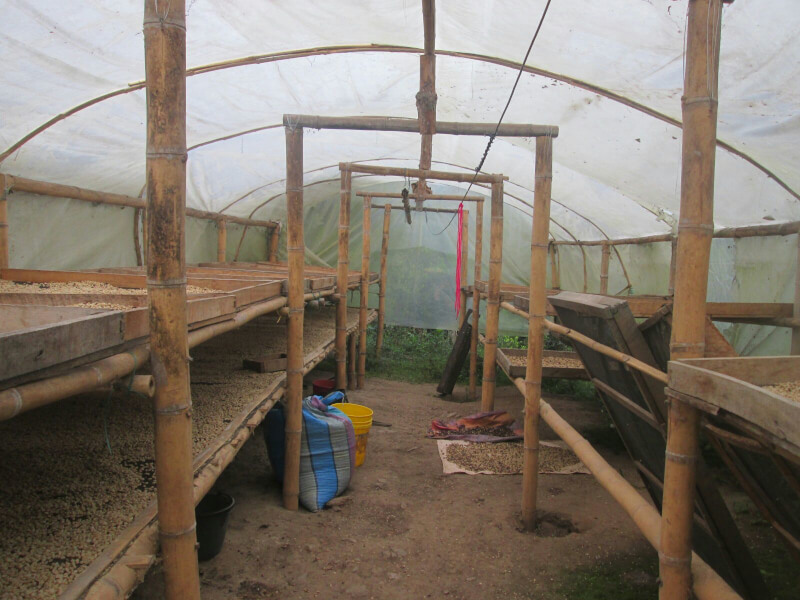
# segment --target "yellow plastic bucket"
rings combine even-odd
[[[351,403],[338,403],[332,405],[347,415],[353,424],[356,441],[356,455],[355,466],[360,466],[364,463],[368,436],[372,424],[373,410],[365,406]]]

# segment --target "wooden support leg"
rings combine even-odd
[[[527,360],[525,384],[524,447],[522,510],[523,527],[531,532],[536,526],[539,437],[538,433],[539,417],[539,405],[541,398],[542,362],[544,346],[544,323],[547,305],[546,270],[548,255],[548,244],[552,171],[552,137],[541,137],[536,140],[535,190],[532,231],[529,294],[530,304]]]
[[[472,313],[473,320],[470,344],[469,377],[469,399],[474,401],[477,397],[477,370],[480,310],[480,292],[478,291],[477,282],[481,279],[482,263],[483,206],[482,200],[477,203],[475,241],[475,254],[474,271]]]
[[[560,290],[560,276],[557,252],[557,246],[551,243],[549,246],[550,261],[551,269],[551,285],[554,290]]]
[[[713,202],[716,143],[717,99],[721,17],[721,0],[690,0],[688,11],[685,80],[685,89],[682,101],[683,125],[681,198],[671,345],[671,360],[704,356],[706,307],[709,262],[713,230]],[[659,595],[660,600],[687,600],[691,592],[691,530],[694,510],[695,468],[699,416],[697,409],[673,400],[669,405],[667,446],[665,466],[659,560],[662,586]]]
[[[492,184],[490,246],[490,267],[487,300],[486,332],[484,344],[484,351],[482,397],[481,401],[482,411],[491,411],[494,407],[497,339],[499,329],[500,289],[502,274],[503,203],[503,183],[501,179]]]
[[[340,200],[338,242],[338,262],[336,292],[337,301],[335,343],[336,371],[336,388],[343,389],[346,385],[346,360],[347,312],[347,301],[349,266],[349,232],[351,185],[351,172],[342,170],[340,177]]]
[[[671,241],[670,269],[669,273],[668,296],[674,296],[675,282],[676,261],[677,255],[677,237],[673,237]]]
[[[175,0],[167,20],[159,12],[156,0],[146,0],[144,11],[144,35],[147,88],[147,215],[150,233],[147,272],[151,358],[152,369],[156,382],[155,407],[155,467],[160,540],[164,563],[166,599],[200,599],[193,491],[192,440],[192,409],[189,379],[186,303],[185,220],[186,180],[186,89],[185,76],[186,54],[185,5],[184,0]]]
[[[301,437],[302,429],[302,406],[304,357],[303,350],[304,288],[305,281],[304,272],[303,185],[303,129],[285,127],[287,171],[286,183],[287,189],[287,247],[289,288],[288,299],[287,359],[286,418],[285,432],[286,436],[285,469],[283,488],[283,498],[285,509],[298,510]]]
[[[217,221],[218,246],[217,253],[217,262],[223,263],[226,261],[227,241],[227,223],[223,218]]]
[[[609,269],[610,261],[610,247],[607,243],[602,245],[602,253],[600,277],[600,293],[603,295],[608,295],[608,289]]]
[[[371,242],[370,238],[371,222],[371,197],[364,197],[362,232],[362,254],[359,323],[359,332],[360,336],[357,381],[357,389],[363,388],[365,381],[367,345],[367,319],[369,284],[369,266]]]
[[[269,246],[268,259],[269,262],[277,262],[277,255],[278,249],[281,230],[280,224],[279,226],[271,230],[269,242]]]
[[[348,372],[347,389],[350,390],[355,389],[356,385],[356,367],[358,360],[357,348],[358,338],[358,331],[352,332],[349,337],[349,349]]]
[[[391,212],[391,204],[384,204],[383,232],[380,261],[379,303],[378,310],[377,338],[376,343],[376,355],[380,355],[383,343],[385,320],[386,303],[385,298],[386,294],[387,260]]]
[[[467,299],[467,293],[463,291],[463,287],[467,285],[468,269],[467,270],[468,254],[468,230],[469,212],[464,209],[461,236],[462,240],[461,257],[461,268],[460,277],[462,289],[458,289],[459,299],[459,308],[458,329],[462,327],[466,315]]]

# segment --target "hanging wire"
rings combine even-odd
[[[489,139],[486,147],[478,165],[475,169],[473,177],[464,195],[464,200],[467,197],[476,179],[482,168],[512,100],[536,40],[542,27],[550,6],[552,0],[547,0],[546,4],[524,58],[519,69],[513,86],[507,101],[495,128]],[[441,235],[452,223],[457,213],[455,213],[445,227],[440,231],[432,235]]]

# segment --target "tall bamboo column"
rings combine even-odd
[[[147,278],[152,372],[156,381],[154,404],[155,428],[155,465],[160,543],[164,562],[166,597],[171,600],[200,598],[193,491],[192,442],[192,407],[189,382],[189,365],[186,306],[185,219],[186,180],[186,44],[185,1],[177,0],[166,7],[153,0],[146,0],[143,19],[147,100],[147,132],[146,163],[148,238]]]
[[[9,229],[7,209],[7,191],[5,175],[0,174],[0,268],[8,268],[10,264],[9,241]]]
[[[278,249],[281,230],[280,223],[276,228],[272,229],[270,233],[268,256],[268,262],[277,262],[277,255]]]
[[[370,255],[371,203],[372,199],[364,196],[362,232],[362,253],[361,276],[359,322],[359,332],[360,336],[357,381],[357,389],[363,388],[365,382],[367,345],[367,315],[369,288],[369,269]]]
[[[350,390],[355,389],[356,385],[356,367],[358,360],[358,353],[357,349],[358,341],[358,332],[356,330],[348,336],[349,357],[348,358],[347,385],[347,389]]]
[[[287,355],[286,414],[285,433],[286,437],[285,460],[285,471],[283,485],[283,498],[285,509],[298,510],[301,435],[302,429],[302,406],[304,357],[303,350],[304,288],[304,262],[305,254],[303,220],[303,129],[285,127],[286,149],[287,243],[288,277],[289,284],[288,299]]]
[[[604,243],[602,247],[601,269],[600,274],[600,292],[603,296],[608,294],[608,282],[610,258],[610,247],[608,243]]]
[[[469,211],[463,210],[463,219],[461,235],[462,240],[461,257],[461,264],[460,279],[462,288],[467,285],[468,271],[467,265],[468,261],[468,229]],[[464,322],[466,313],[467,299],[467,293],[459,288],[459,310],[458,327],[460,329]]]
[[[225,219],[219,219],[217,222],[217,238],[218,236],[217,262],[226,262],[227,238],[227,223]]]
[[[391,213],[391,204],[388,203],[384,205],[384,211],[380,265],[379,299],[376,350],[376,355],[379,355],[383,344],[385,321],[386,302],[385,301],[386,291],[387,261]]]
[[[534,530],[536,520],[539,438],[538,430],[539,420],[539,405],[541,398],[542,362],[544,346],[544,322],[546,315],[547,298],[546,279],[552,175],[552,137],[537,137],[536,142],[534,208],[533,213],[529,291],[529,319],[527,361],[525,383],[524,448],[523,475],[522,518],[525,529]]]
[[[436,112],[437,96],[435,88],[435,68],[436,64],[435,47],[435,0],[422,0],[424,39],[424,51],[420,58],[420,89],[416,96],[421,144],[419,168],[425,170],[430,170],[432,162],[432,139],[436,131]],[[427,185],[424,178],[420,178],[418,183],[416,205],[421,209],[427,190]]]
[[[557,252],[557,246],[551,242],[549,245],[549,250],[551,270],[551,287],[555,290],[560,290],[560,277]]]
[[[800,319],[800,232],[797,236],[797,262],[795,278],[795,289],[793,309],[793,317],[796,319]],[[800,355],[800,327],[795,327],[792,329],[791,344],[791,355]],[[0,208],[0,219],[3,211]]]
[[[669,277],[668,292],[669,297],[674,295],[675,283],[676,260],[677,256],[677,244],[678,240],[677,237],[673,237],[671,241],[671,252]]]
[[[351,186],[351,171],[342,171],[340,175],[340,202],[338,236],[338,256],[336,294],[337,301],[335,343],[336,371],[336,385],[338,389],[343,389],[347,382],[346,362],[347,310],[347,301],[349,266],[349,233]]]
[[[682,100],[683,126],[681,197],[671,344],[671,360],[704,356],[706,305],[709,262],[713,230],[713,202],[716,137],[718,75],[721,21],[721,0],[689,0],[684,95]],[[661,600],[686,600],[691,594],[691,528],[693,516],[699,416],[697,409],[678,401],[672,401],[669,407],[659,560],[662,585],[659,596]]]
[[[490,265],[487,300],[486,331],[484,342],[484,352],[482,394],[481,403],[482,411],[491,411],[494,407],[497,339],[499,330],[500,290],[502,274],[503,209],[503,182],[501,177],[492,184],[490,242]]]
[[[484,204],[483,200],[479,200],[477,204],[475,242],[474,276],[473,283],[473,299],[472,306],[473,312],[472,316],[473,322],[470,343],[469,382],[469,397],[472,401],[477,398],[477,371],[480,306],[480,293],[478,289],[478,282],[481,278],[482,264],[483,208]]]

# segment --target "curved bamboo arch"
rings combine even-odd
[[[378,44],[350,45],[318,47],[247,56],[187,69],[186,77],[204,74],[225,69],[314,56],[345,53],[378,52],[422,54],[424,49],[415,47]],[[527,65],[523,66],[519,62],[481,54],[447,50],[436,50],[436,55],[474,60],[517,70],[522,68],[524,72],[551,78],[581,89],[592,92],[629,107],[679,128],[683,128],[681,121],[619,94],[576,78]],[[75,106],[55,116],[24,136],[0,154],[0,163],[32,139],[56,123],[102,101],[127,93],[143,89],[145,85],[144,81],[131,82],[127,87],[112,91]],[[744,152],[717,138],[717,146],[748,162],[777,183],[795,199],[800,200],[800,194],[792,188],[775,173]]]

